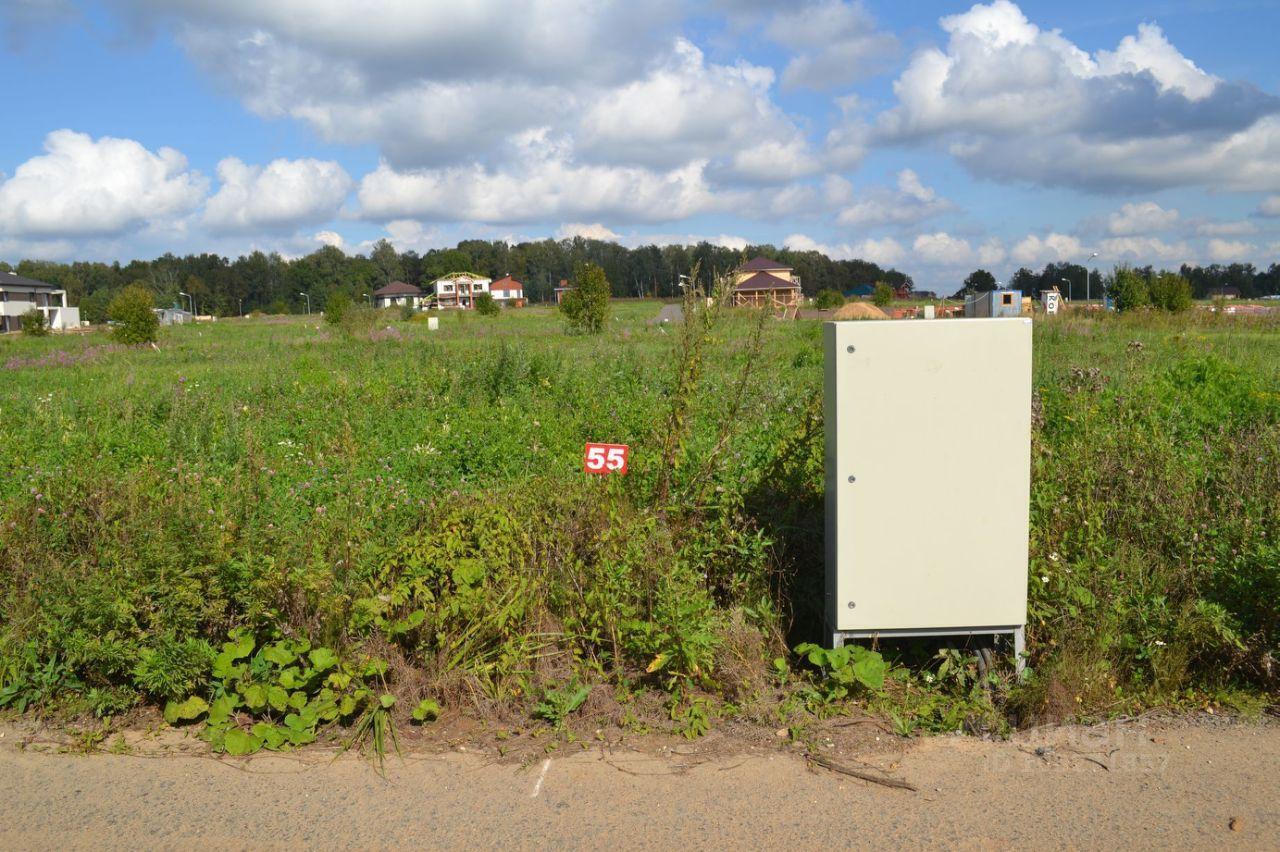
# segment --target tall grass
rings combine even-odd
[[[215,647],[237,626],[264,636],[298,637],[389,660],[399,708],[428,695],[478,714],[529,714],[539,698],[596,683],[663,696],[676,724],[702,725],[707,699],[729,714],[788,687],[787,645],[816,635],[821,608],[822,448],[819,326],[731,312],[715,317],[691,303],[685,328],[651,325],[655,304],[619,303],[601,336],[567,336],[553,312],[527,308],[493,317],[445,315],[438,332],[385,315],[338,328],[296,320],[233,321],[163,330],[159,351],[107,347],[99,336],[0,340],[0,404],[6,428],[0,463],[0,688],[38,708],[106,712],[182,696],[205,675],[201,647]],[[1274,323],[1238,318],[1105,318],[1037,323],[1030,646],[1035,677],[1011,697],[1023,715],[1079,715],[1168,701],[1192,691],[1270,690],[1280,596],[1280,331]],[[581,473],[582,444],[603,439],[632,445],[631,474],[604,480]],[[928,669],[901,673],[922,690]]]

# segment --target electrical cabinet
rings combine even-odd
[[[1013,633],[1020,648],[1025,619],[1028,554],[1030,468],[1032,321],[1028,318],[834,322],[825,324],[826,597],[828,627],[837,646],[847,637]]]

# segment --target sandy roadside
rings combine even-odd
[[[389,760],[385,780],[360,758],[316,754],[221,761],[182,754],[135,756],[61,754],[16,748],[16,736],[0,737],[0,849],[229,847],[234,848],[457,848],[669,848],[680,844],[700,848],[809,846],[921,848],[1280,848],[1280,725],[1197,720],[1135,722],[1091,728],[1046,729],[1019,734],[1010,743],[947,736],[904,742],[845,763],[880,769],[917,787],[916,793],[875,785],[811,766],[786,750],[704,755],[694,746],[664,756],[597,747],[514,765],[471,753],[417,754]]]

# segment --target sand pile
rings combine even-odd
[[[889,319],[888,315],[878,307],[868,302],[854,301],[846,304],[837,310],[834,315],[835,320]]]

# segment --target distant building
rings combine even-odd
[[[158,308],[152,309],[159,319],[161,326],[179,325],[192,322],[194,318],[193,314],[175,304],[174,306],[167,308]]]
[[[1223,300],[1237,299],[1241,297],[1241,292],[1238,287],[1230,286],[1211,288],[1208,292],[1209,299],[1225,299]]]
[[[422,290],[416,286],[400,281],[394,281],[372,292],[375,308],[387,308],[408,305],[417,308],[421,307],[423,301]]]
[[[563,302],[564,296],[571,290],[575,287],[570,286],[567,279],[561,279],[558,286],[554,290],[555,301],[557,305]]]
[[[1023,309],[1022,295],[1020,291],[1007,289],[971,293],[965,297],[964,317],[1017,317],[1022,315]]]
[[[56,330],[75,328],[80,325],[79,309],[66,305],[66,291],[52,284],[23,277],[11,272],[0,272],[0,332],[20,331],[21,327],[21,316],[34,308],[44,314],[47,327]]]
[[[789,309],[799,308],[802,297],[799,277],[794,275],[792,268],[759,255],[734,271],[733,305]]]
[[[499,304],[512,307],[520,307],[525,304],[525,300],[523,284],[509,275],[492,282],[488,290]]]
[[[844,293],[845,298],[866,298],[874,295],[875,289],[875,284],[861,284],[853,287]]]
[[[440,277],[433,282],[433,299],[436,307],[443,308],[473,309],[475,296],[490,292],[491,279],[468,272],[458,272]]]

